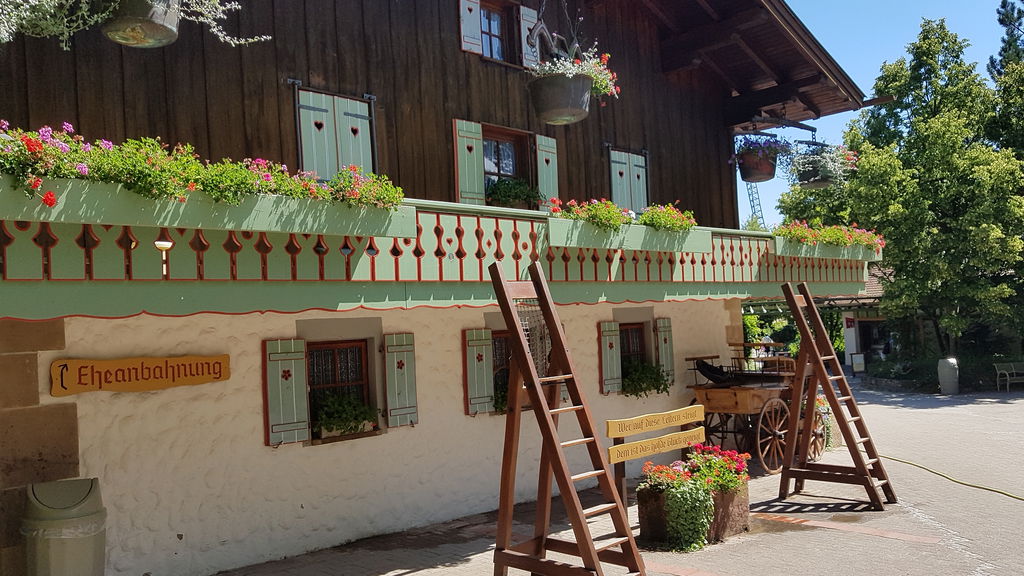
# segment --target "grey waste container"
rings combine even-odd
[[[105,531],[106,511],[102,502],[98,479],[92,478],[34,484],[29,487],[26,508],[21,530],[26,537],[28,576],[103,576],[105,564]]]
[[[959,393],[958,370],[957,358],[946,358],[938,360],[938,378],[940,386],[941,394],[954,395]]]

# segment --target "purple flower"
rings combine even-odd
[[[89,171],[89,170],[88,166],[84,163],[77,163],[75,169],[83,176],[84,176],[88,175]]]
[[[0,119],[0,131],[5,131],[9,129],[9,124],[8,120]]]
[[[104,139],[100,140],[99,145],[106,150],[112,150],[113,146],[112,142],[111,142],[107,140]]]
[[[73,134],[74,132],[74,128],[72,124],[68,122],[63,122],[62,126],[62,130],[67,134]]]
[[[91,152],[92,148],[91,144],[87,142],[86,142],[82,144],[82,150],[85,152]]]
[[[70,148],[67,144],[59,140],[55,140],[51,143],[62,152],[66,153],[70,152]]]
[[[44,142],[50,142],[52,135],[52,130],[49,126],[45,126],[40,128],[38,132],[40,139]]]

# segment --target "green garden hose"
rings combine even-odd
[[[881,458],[898,462],[913,466],[939,476],[957,484],[972,488],[984,490],[996,493],[1020,501],[1024,501],[1024,497],[1012,494],[1008,492],[1001,490],[981,485],[965,482],[954,478],[948,475],[914,462],[890,456],[879,454]]]

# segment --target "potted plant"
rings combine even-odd
[[[859,228],[856,223],[849,225],[823,225],[819,219],[813,219],[810,223],[806,221],[794,220],[776,227],[772,232],[775,237],[775,254],[783,256],[796,256],[808,258],[831,258],[854,259],[869,261],[877,261],[881,259],[881,253],[886,244],[883,236],[875,231]]]
[[[741,179],[746,182],[756,183],[766,181],[774,178],[777,165],[786,164],[791,153],[791,146],[785,139],[773,136],[745,135],[736,140],[736,150],[732,160],[739,168]]]
[[[487,202],[490,205],[513,208],[536,209],[544,202],[543,198],[538,189],[522,179],[516,178],[500,178],[487,185],[485,193]]]
[[[850,150],[843,146],[834,146],[822,145],[793,156],[790,166],[790,180],[803,188],[815,189],[844,184],[848,173],[856,167],[857,155],[855,151]]]
[[[617,97],[621,89],[616,85],[617,75],[606,66],[611,55],[605,53],[599,55],[596,46],[582,52],[577,48],[570,52],[561,53],[541,62],[536,68],[530,70],[534,77],[528,85],[534,110],[543,122],[554,125],[565,125],[581,121],[588,115],[591,96],[601,98],[605,96]]]
[[[674,462],[667,466],[646,462],[643,468],[643,477],[637,488],[638,511],[641,537],[651,540],[666,542],[675,548],[693,550],[701,548],[708,542],[715,542],[749,529],[749,504],[747,462],[751,456],[715,446],[693,444],[686,460]]]
[[[639,398],[654,394],[669,393],[672,384],[667,375],[661,367],[644,361],[636,361],[625,364],[622,368],[622,394]]]
[[[222,24],[232,11],[241,9],[241,3],[221,0],[86,0],[75,2],[64,0],[0,0],[0,42],[10,41],[18,33],[35,37],[57,37],[65,50],[70,49],[70,39],[77,32],[102,23],[105,35],[116,42],[134,47],[157,47],[172,43],[177,37],[178,18],[205,24],[215,37],[234,46],[269,39],[269,35],[240,38],[227,34]]]
[[[319,433],[321,438],[349,435],[371,430],[377,428],[377,413],[375,409],[363,403],[360,397],[343,392],[336,392],[328,395],[320,400],[314,427]]]

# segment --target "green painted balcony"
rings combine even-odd
[[[194,194],[185,202],[146,199],[116,185],[75,180],[48,180],[46,188],[56,190],[61,201],[52,209],[12,187],[10,177],[0,180],[0,312],[0,317],[35,319],[74,315],[117,317],[143,313],[185,315],[206,312],[241,313],[264,311],[292,312],[314,309],[338,310],[492,305],[495,301],[486,268],[499,261],[509,276],[522,277],[530,261],[541,260],[559,303],[651,302],[779,296],[781,283],[808,281],[816,294],[855,294],[864,287],[867,262],[879,257],[871,251],[795,252],[770,234],[698,227],[675,235],[638,226],[625,226],[620,234],[600,235],[576,222],[554,219],[544,212],[407,199],[397,212],[363,209],[276,197],[251,198],[238,206],[223,205]]]

